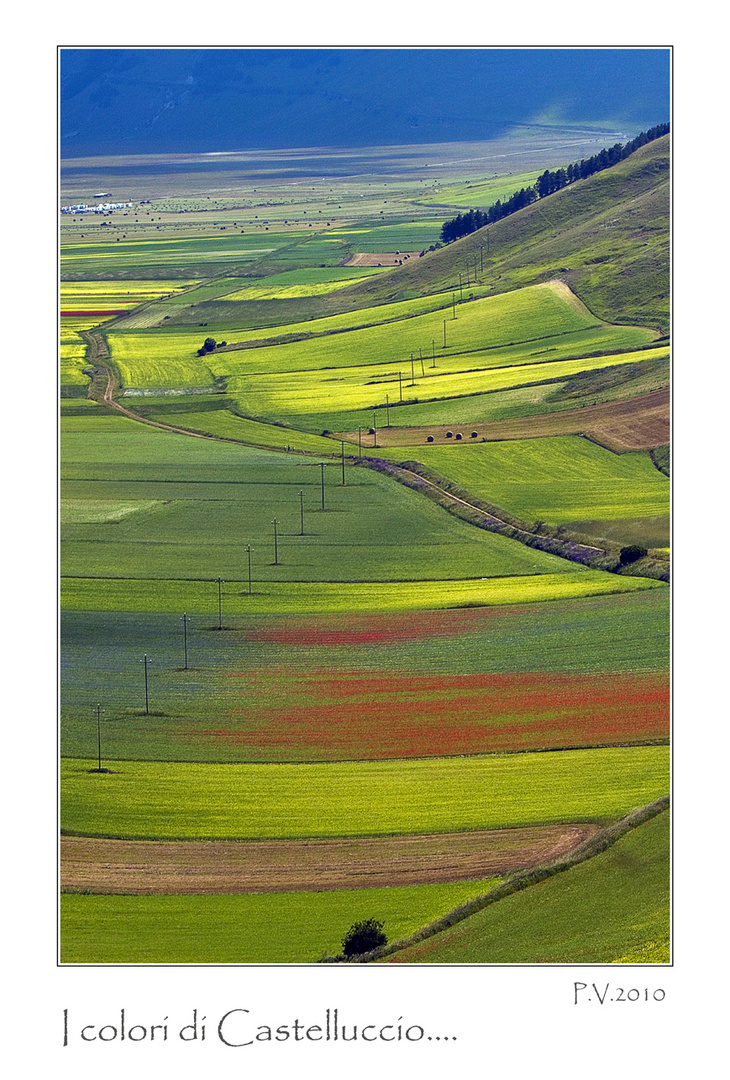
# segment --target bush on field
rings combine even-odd
[[[205,339],[202,347],[198,351],[198,355],[202,356],[216,348],[216,342],[214,338],[210,337]],[[220,343],[225,345],[225,342]]]
[[[629,545],[621,548],[619,558],[621,565],[628,565],[647,555],[647,548],[640,545]]]
[[[387,943],[387,937],[382,929],[383,922],[371,918],[352,925],[342,940],[344,956],[352,956],[366,953]]]

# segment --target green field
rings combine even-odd
[[[74,274],[87,280],[151,279],[164,275],[164,280],[191,279],[198,276],[198,268],[204,267],[208,270],[249,263],[274,250],[271,238],[264,236],[243,236],[230,233],[227,237],[167,238],[138,240],[122,239],[118,242],[71,243],[61,244],[60,267],[62,279]]]
[[[449,477],[473,495],[502,507],[526,521],[542,520],[551,523],[564,523],[588,518],[605,519],[650,517],[668,513],[670,490],[669,480],[655,468],[648,453],[615,454],[579,436],[564,436],[451,447],[419,447],[415,455],[424,464]]]
[[[246,545],[253,544],[257,580],[270,582],[413,581],[557,574],[575,569],[568,562],[463,524],[428,501],[368,469],[350,469],[343,486],[339,463],[316,464],[300,457],[158,431],[125,419],[99,418],[92,434],[84,417],[64,419],[62,497],[72,499],[73,515],[62,534],[62,575],[120,578],[207,578],[220,576],[240,581],[247,570]],[[88,513],[83,524],[79,506],[85,499],[110,501],[111,506],[139,499],[145,509],[116,521],[113,530]],[[272,522],[278,520],[276,550]],[[422,542],[413,546],[414,532]]]
[[[222,964],[285,964],[318,962],[323,956],[341,952],[341,939],[355,920],[372,917],[380,919],[390,940],[399,939],[471,897],[488,891],[497,881],[488,879],[437,885],[310,892],[198,896],[98,896],[62,895],[61,908],[64,929],[61,963]],[[114,935],[103,934],[103,927],[114,925]]]
[[[206,584],[208,611],[195,616],[187,603],[185,627],[179,606],[169,611],[63,611],[62,620],[61,752],[68,757],[91,757],[97,750],[96,714],[89,702],[104,701],[103,750],[104,760],[341,760],[351,758],[423,756],[513,747],[601,744],[666,738],[668,727],[666,684],[669,622],[669,590],[661,588],[609,596],[508,606],[422,609],[415,615],[399,610],[290,615],[231,614],[229,595],[225,594],[224,633],[217,632],[217,585]],[[148,685],[151,716],[144,715],[145,696],[140,661],[146,653],[152,656]]]
[[[94,761],[61,760],[62,830],[71,834],[135,838],[180,839],[237,839],[387,835],[496,828],[512,825],[572,821],[608,821],[664,795],[668,788],[669,751],[666,746],[583,750],[427,760],[313,764],[222,764],[123,762],[107,775],[90,773]]]
[[[454,964],[605,964],[668,963],[670,959],[669,915],[670,911],[670,815],[666,811],[629,832],[606,851],[562,873],[510,895],[446,931],[391,956],[384,962]]]

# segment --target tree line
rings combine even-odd
[[[520,189],[504,202],[499,200],[484,211],[472,209],[444,223],[441,230],[441,242],[448,243],[467,235],[486,225],[493,223],[578,180],[583,179],[616,164],[644,145],[668,133],[671,127],[668,123],[655,126],[640,134],[625,144],[617,143],[588,158],[553,171],[546,169],[533,186]]]

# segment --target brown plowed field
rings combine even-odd
[[[383,266],[393,266],[398,265],[407,259],[417,256],[421,253],[416,251],[412,252],[399,252],[356,253],[343,265],[348,266],[368,266],[372,267]]]
[[[567,824],[450,834],[413,835],[377,838],[348,838],[332,840],[168,842],[119,840],[64,836],[61,841],[61,885],[63,889],[132,894],[189,894],[321,890],[436,883],[500,876],[561,856],[598,831],[598,826],[587,824]]]
[[[666,388],[629,399],[610,402],[560,412],[539,414],[512,420],[462,422],[457,425],[432,425],[415,428],[381,427],[376,434],[380,446],[423,445],[431,435],[435,444],[456,445],[455,433],[461,433],[460,446],[486,439],[490,441],[532,438],[574,434],[582,434],[616,452],[645,450],[668,444],[670,440],[670,390]],[[357,432],[339,433],[338,437],[357,440]],[[452,431],[452,438],[446,439],[446,431]]]

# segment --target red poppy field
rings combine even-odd
[[[181,738],[233,744],[250,759],[281,760],[335,760],[421,757],[663,742],[669,735],[669,691],[665,675],[585,675],[527,672],[514,674],[422,675],[367,672],[304,671],[285,666],[275,670],[229,674],[232,685],[227,720],[219,727],[177,732]]]

